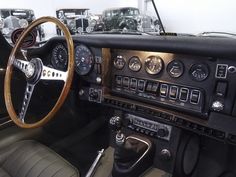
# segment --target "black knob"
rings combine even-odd
[[[122,127],[122,119],[118,116],[114,116],[112,117],[111,117],[109,122],[111,129],[115,131],[119,131]]]
[[[163,126],[164,127],[160,127],[157,132],[157,136],[163,138],[163,137],[167,137],[169,135],[169,131],[167,127]]]

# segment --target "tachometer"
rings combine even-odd
[[[52,51],[52,55],[51,62],[54,68],[55,67],[57,69],[62,70],[66,70],[67,65],[68,61],[68,54],[66,49],[63,44],[59,44],[55,46]]]
[[[80,45],[75,48],[75,68],[76,72],[80,75],[86,75],[92,70],[94,63],[94,58],[92,53],[89,48],[84,45]]]
[[[129,64],[129,69],[136,72],[140,70],[142,66],[142,64],[139,58],[135,56],[134,55],[131,59],[130,57]]]
[[[148,57],[145,61],[145,68],[147,73],[153,75],[160,73],[162,69],[164,64],[163,63],[163,59],[162,61],[161,57],[157,56],[152,56]]]

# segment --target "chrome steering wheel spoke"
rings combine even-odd
[[[31,99],[31,95],[32,96],[35,85],[33,84],[27,83],[24,95],[22,106],[21,108],[21,112],[19,113],[19,117],[22,122],[24,123],[26,113],[28,109],[29,104]]]
[[[13,66],[14,66],[24,73],[26,73],[26,69],[29,63],[29,61],[19,60],[21,59],[14,59],[13,62]]]
[[[63,81],[65,82],[68,76],[68,72],[66,72],[55,69],[45,66],[44,65],[42,71],[41,75],[40,80],[58,80]]]

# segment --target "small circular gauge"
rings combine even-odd
[[[76,72],[80,75],[86,75],[91,71],[94,64],[94,58],[92,53],[89,48],[88,48],[84,45],[80,45],[75,48],[75,64],[76,68],[75,66]]]
[[[199,82],[204,80],[208,77],[209,73],[209,70],[207,65],[205,64],[195,64],[191,67],[190,72],[191,78],[196,81],[200,81]]]
[[[163,65],[163,60],[158,56],[152,56],[148,57],[145,61],[145,66],[146,72],[152,75],[154,75],[160,73],[162,69],[164,64]]]
[[[65,70],[67,66],[68,60],[68,54],[66,49],[63,44],[59,44],[53,48],[52,53],[51,64],[52,62],[53,67],[57,68],[55,69]]]
[[[167,67],[167,71],[170,76],[174,78],[178,78],[179,77],[183,74],[184,70],[184,66],[182,62],[178,60],[174,60],[170,62]]]
[[[129,64],[129,69],[136,72],[140,70],[142,66],[142,64],[139,58],[135,56],[131,58],[130,57]]]
[[[116,56],[118,57],[114,58],[114,62],[113,63],[115,68],[119,69],[119,70],[123,69],[124,65],[125,67],[125,63],[126,63],[124,58],[122,57],[124,56]]]

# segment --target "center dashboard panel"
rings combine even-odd
[[[188,113],[195,114],[203,118],[207,117],[209,109],[209,102],[211,95],[208,93],[212,93],[214,88],[212,79],[214,76],[215,64],[215,60],[211,58],[197,57],[182,55],[178,55],[167,53],[124,50],[112,50],[112,93],[118,95],[127,97],[142,101],[162,107],[172,108],[178,111],[184,111]]]

